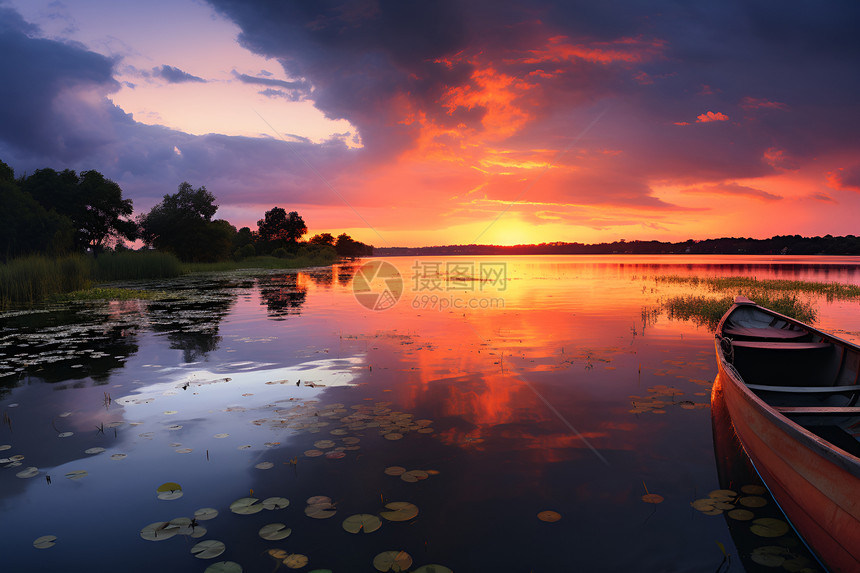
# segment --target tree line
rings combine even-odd
[[[90,252],[96,255],[107,249],[126,250],[127,244],[140,240],[146,247],[172,253],[186,262],[210,262],[261,255],[287,257],[310,251],[331,248],[342,257],[371,256],[374,247],[355,240],[345,233],[335,237],[328,233],[317,234],[307,241],[302,240],[309,230],[299,213],[274,206],[258,221],[256,231],[246,226],[238,229],[226,220],[213,218],[218,208],[215,196],[203,186],[195,188],[188,182],[181,183],[176,193],[167,195],[148,212],[133,218],[133,201],[124,197],[120,186],[95,170],[84,171],[40,169],[16,179],[12,168],[0,160],[0,260],[4,261],[25,255],[42,254],[57,256],[73,252]]]

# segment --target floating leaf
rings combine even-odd
[[[31,466],[22,471],[16,473],[16,477],[25,479],[34,477],[39,474],[38,468]]]
[[[271,549],[267,551],[270,556],[278,560],[282,560],[286,558],[289,554],[285,550],[281,549]]]
[[[297,569],[301,568],[307,565],[308,561],[308,557],[302,554],[290,554],[282,561],[288,568]]]
[[[767,500],[765,498],[758,496],[744,496],[746,497],[741,497],[738,501],[740,504],[746,507],[757,508],[765,506],[767,504]]]
[[[57,537],[52,535],[46,535],[37,538],[33,542],[33,546],[38,549],[45,549],[54,546],[57,539]]]
[[[327,502],[331,502],[331,498],[326,496],[312,496],[305,501],[309,505]]]
[[[320,450],[316,449],[312,449],[304,452],[304,455],[308,457],[318,457],[324,455],[324,454],[325,453]]]
[[[555,522],[559,521],[562,517],[560,513],[549,510],[538,512],[537,516],[539,520],[546,522]]]
[[[760,518],[753,521],[753,523],[750,528],[751,532],[759,536],[770,538],[780,537],[788,532],[789,528],[787,523],[781,520],[773,518]]]
[[[326,449],[331,448],[335,446],[335,442],[331,440],[319,440],[314,442],[315,448],[320,449]]]
[[[105,451],[105,448],[101,447],[93,447],[84,451],[84,453],[92,455],[101,453]]]
[[[204,570],[204,573],[242,573],[243,569],[238,563],[231,561],[221,561],[211,565]]]
[[[206,540],[196,544],[191,548],[191,552],[196,558],[203,559],[210,559],[219,556],[224,552],[226,548],[223,542],[216,540]]]
[[[742,492],[749,495],[764,495],[767,491],[765,487],[760,485],[746,485],[741,488]]]
[[[665,500],[660,494],[649,493],[642,496],[641,499],[646,503],[653,504],[657,504],[661,503]]]
[[[234,513],[244,515],[248,515],[257,513],[263,510],[263,505],[260,503],[258,498],[247,497],[236,500],[228,508]]]
[[[126,458],[127,454],[122,453],[118,453],[110,456],[110,459],[115,460],[121,460]]]
[[[71,480],[77,480],[87,476],[88,472],[85,470],[75,470],[65,474],[65,477]]]
[[[768,567],[779,567],[786,561],[786,557],[791,554],[786,548],[777,546],[765,546],[755,548],[750,555],[751,560],[761,565]]]
[[[291,534],[292,530],[282,523],[272,523],[263,526],[257,533],[264,539],[272,541],[281,540],[287,537]]]
[[[406,472],[406,468],[399,466],[392,466],[385,468],[384,473],[391,476],[398,476]]]
[[[158,499],[167,500],[172,500],[180,498],[183,494],[181,486],[177,483],[173,482],[168,482],[159,486],[156,490]]]
[[[441,565],[435,564],[429,564],[420,567],[416,569],[414,569],[412,573],[453,573],[453,570],[447,567]]]
[[[58,434],[59,439],[60,438],[64,438],[72,436],[75,433],[71,432],[67,431],[68,432],[63,432]]]
[[[371,533],[381,528],[382,522],[377,516],[369,514],[356,514],[347,518],[343,521],[342,526],[347,532],[354,533],[358,533],[363,530],[366,533]]]
[[[307,516],[316,519],[325,519],[334,516],[336,512],[335,506],[328,502],[320,502],[322,503],[311,504],[306,507],[304,511]]]
[[[275,465],[271,462],[266,461],[268,462],[262,462],[255,465],[254,467],[262,470],[271,469]]]
[[[737,495],[736,491],[725,489],[712,490],[708,495],[711,498],[717,499],[722,501],[726,501],[734,499]]]
[[[195,511],[194,516],[198,521],[203,521],[212,519],[216,517],[219,513],[217,509],[208,507],[206,508],[202,508]]]
[[[392,433],[386,433],[384,436],[385,439],[390,440],[392,441],[401,439],[404,437],[403,434],[395,432],[390,432]]]
[[[407,521],[417,516],[419,512],[417,505],[407,502],[390,502],[384,506],[391,511],[386,511],[380,512],[380,516],[390,521]]]
[[[412,565],[412,559],[410,555],[404,551],[386,551],[377,555],[373,560],[374,567],[379,571],[385,572],[390,571],[399,572],[407,570]]]
[[[428,473],[421,470],[410,470],[400,475],[400,478],[404,481],[412,483],[419,481],[425,480],[429,477]]]
[[[190,448],[183,448],[175,450],[175,452],[180,454],[191,453],[193,450]]]
[[[229,433],[219,433],[212,436],[215,438],[221,439],[225,438],[229,436]]]
[[[261,502],[264,509],[271,510],[276,510],[286,508],[290,503],[288,499],[283,497],[269,497]]]
[[[741,521],[746,521],[751,520],[755,517],[752,511],[741,509],[733,509],[727,513],[727,516],[733,519]]]
[[[179,531],[179,527],[168,522],[161,521],[152,523],[143,528],[140,532],[140,536],[144,539],[150,541],[162,541],[170,538],[176,535]]]

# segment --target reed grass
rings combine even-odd
[[[663,301],[662,305],[670,319],[690,320],[699,325],[712,328],[716,326],[721,318],[733,304],[734,297],[726,296],[717,298],[701,295],[685,295],[671,297]],[[761,290],[754,292],[749,292],[747,296],[756,303],[779,313],[807,323],[814,323],[817,317],[817,311],[813,304],[800,298],[796,295],[772,293]]]
[[[183,270],[188,273],[197,272],[208,272],[231,271],[245,269],[292,269],[319,266],[326,266],[335,263],[338,259],[337,255],[332,256],[324,252],[288,258],[282,258],[271,256],[260,256],[250,257],[237,261],[224,261],[209,263],[186,263],[182,265]]]
[[[50,297],[52,301],[60,302],[77,301],[108,300],[152,300],[172,296],[164,291],[154,291],[112,287],[95,287],[92,288],[64,293]]]
[[[92,260],[82,255],[53,258],[41,256],[32,256],[15,259],[0,266],[0,308],[5,309],[15,305],[32,305],[54,294],[87,288],[91,285],[92,267]]]
[[[816,294],[825,296],[828,301],[860,299],[860,286],[833,282],[822,282],[778,279],[758,279],[754,277],[733,276],[729,277],[693,277],[674,275],[662,275],[654,277],[657,283],[685,284],[693,286],[703,286],[715,291],[733,291],[737,294],[743,294],[762,291],[804,293]]]
[[[124,251],[126,252],[104,253],[95,259],[94,281],[101,282],[121,280],[129,280],[167,278],[172,278],[183,274],[183,268],[178,258],[173,254],[154,251]]]

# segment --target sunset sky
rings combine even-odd
[[[852,1],[531,1],[477,0],[473,1],[69,0],[0,0],[0,157],[20,175],[44,167],[98,170],[119,183],[140,214],[184,182],[207,187],[218,199],[218,217],[251,228],[274,205],[301,212],[311,233],[348,231],[354,238],[382,247],[466,243],[591,242],[642,239],[679,240],[735,236],[764,238],[777,234],[860,234],[860,3]]]

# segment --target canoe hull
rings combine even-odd
[[[742,445],[775,498],[796,529],[829,568],[835,572],[860,572],[860,460],[829,443],[777,412],[749,389],[731,365],[727,361],[718,338],[716,350],[720,381],[729,414]]]

